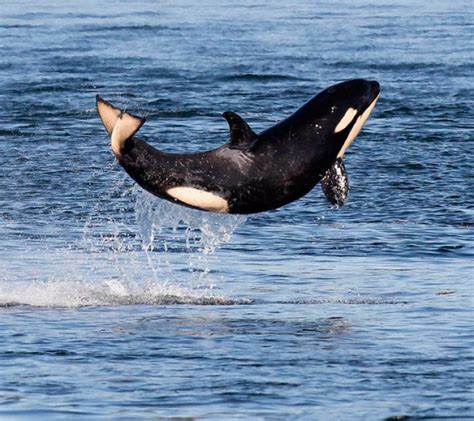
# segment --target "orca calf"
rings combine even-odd
[[[112,151],[122,167],[142,188],[161,198],[193,208],[220,213],[249,214],[275,209],[302,197],[323,179],[323,190],[331,203],[341,205],[347,195],[348,183],[342,159],[345,152],[360,131],[379,98],[380,87],[378,82],[358,79],[340,83],[323,90],[289,117],[257,135],[238,114],[229,111],[222,113],[230,128],[230,139],[227,143],[211,151],[188,154],[175,154],[162,152],[134,136],[146,120],[118,109],[97,95],[97,111],[111,139]]]

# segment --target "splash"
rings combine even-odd
[[[46,307],[69,307],[144,304],[236,304],[242,301],[227,298],[213,289],[220,289],[224,279],[211,270],[213,256],[216,250],[230,240],[235,229],[246,221],[244,217],[212,214],[191,210],[156,198],[136,187],[127,188],[124,177],[111,187],[109,194],[99,198],[84,227],[81,239],[64,246],[65,240],[61,239],[61,246],[52,242],[41,244],[27,244],[23,252],[14,254],[12,260],[4,259],[0,281],[0,306],[23,305]]]
[[[205,280],[210,281],[209,287],[213,286],[210,276],[210,256],[220,247],[229,241],[235,229],[246,221],[246,217],[233,215],[221,215],[189,209],[157,198],[144,191],[140,190],[137,195],[136,206],[136,214],[138,233],[142,242],[142,248],[149,260],[149,264],[154,270],[154,274],[158,273],[157,267],[152,257],[159,256],[155,259],[168,271],[167,275],[170,276],[173,268],[170,264],[170,255],[177,253],[185,254],[189,273],[197,275],[197,279],[201,281]]]
[[[239,304],[243,301],[226,298],[221,291],[224,280],[219,274],[212,271],[212,260],[220,247],[230,240],[236,228],[245,222],[245,217],[212,214],[189,209],[158,199],[136,187],[128,187],[127,176],[122,176],[112,185],[107,194],[96,198],[96,204],[83,227],[81,238],[75,241],[64,239],[70,234],[66,232],[48,241],[23,243],[21,251],[4,252],[0,265],[0,307],[19,305],[46,307],[69,307],[144,304],[156,305],[163,304]],[[119,169],[110,167],[112,173]]]
[[[23,306],[57,308],[73,308],[89,306],[115,306],[138,305],[176,305],[180,304],[197,305],[225,305],[248,304],[246,300],[233,300],[221,295],[217,295],[206,292],[198,292],[174,285],[152,282],[142,282],[112,280],[100,282],[49,280],[47,281],[13,282],[0,282],[0,307],[8,307]]]
[[[111,193],[113,206],[117,217],[98,220],[91,220],[86,229],[85,237],[88,251],[100,254],[109,264],[109,273],[119,280],[132,279],[144,288],[150,287],[160,295],[169,295],[167,289],[174,291],[171,295],[179,297],[196,296],[198,302],[202,301],[204,292],[207,300],[212,289],[224,280],[211,271],[211,256],[224,244],[230,240],[235,230],[246,221],[246,216],[220,215],[189,209],[157,198],[137,187],[126,189],[122,182],[115,185]],[[150,301],[160,303],[156,297]],[[94,271],[102,271],[96,265]],[[223,301],[221,296],[217,301]]]
[[[159,199],[144,191],[140,190],[137,195],[136,209],[137,215],[137,221],[145,250],[167,249],[169,239],[165,238],[158,239],[156,234],[161,234],[170,229],[175,234],[184,230],[185,245],[188,251],[195,251],[207,255],[212,253],[223,244],[229,241],[236,228],[245,222],[246,216],[230,215],[223,215],[194,210]],[[173,241],[179,238],[174,234]]]

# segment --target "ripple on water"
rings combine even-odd
[[[300,2],[154,2],[46,2],[32,2],[1,2],[0,41],[0,315],[0,418],[135,418],[352,419],[467,418],[472,416],[472,259],[473,255],[472,132],[472,7],[469,1],[366,2]],[[319,188],[280,210],[246,218],[212,215],[181,208],[140,192],[115,162],[95,108],[96,93],[149,119],[141,132],[151,143],[171,152],[197,152],[226,143],[228,128],[218,115],[229,109],[243,115],[258,133],[288,116],[320,90],[338,81],[360,77],[380,80],[381,98],[366,126],[345,157],[351,188],[346,206],[336,210],[327,205]]]

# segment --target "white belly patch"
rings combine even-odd
[[[188,205],[205,210],[220,213],[229,213],[228,201],[221,197],[209,192],[190,187],[174,187],[166,191],[167,194],[176,199]]]

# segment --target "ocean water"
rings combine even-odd
[[[180,417],[202,419],[468,419],[474,417],[473,131],[474,127],[473,30],[474,15],[470,1],[375,0],[282,2],[182,1],[0,1],[0,385],[0,419],[150,419]],[[358,77],[377,79],[382,87],[380,102],[344,160],[352,184],[347,205],[335,210],[325,200],[319,186],[305,197],[281,209],[249,217],[217,215],[182,208],[143,193],[113,159],[108,140],[94,107],[96,94],[147,118],[140,136],[162,150],[178,152],[203,151],[227,142],[228,128],[220,114],[228,109],[240,113],[257,132],[288,116],[316,93],[335,82]]]

